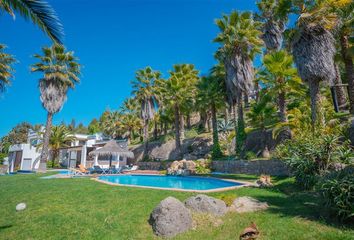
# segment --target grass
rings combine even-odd
[[[40,179],[38,175],[0,176],[0,239],[156,239],[148,223],[149,214],[160,201],[168,196],[173,196],[183,201],[194,193],[190,193],[112,186],[96,182],[87,178],[65,179]],[[223,224],[216,226],[211,222],[206,220],[205,224],[198,224],[198,228],[177,236],[176,239],[237,239],[240,232],[253,221],[257,224],[261,232],[261,239],[284,239],[326,239],[330,240],[337,239],[345,240],[353,239],[354,232],[352,228],[326,222],[320,214],[324,212],[319,203],[319,198],[309,193],[297,192],[292,180],[288,178],[279,178],[275,180],[276,186],[272,189],[243,188],[226,192],[240,196],[251,196],[263,201],[267,201],[271,207],[267,211],[245,214],[229,213],[221,219]],[[238,175],[221,176],[245,180],[253,180],[256,176]],[[27,209],[21,212],[15,212],[15,205],[21,202],[27,203]],[[211,196],[217,196],[221,193],[212,193]]]

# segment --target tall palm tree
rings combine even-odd
[[[56,13],[52,7],[45,1],[41,0],[0,0],[0,11],[6,12],[15,18],[15,13],[17,13],[26,19],[29,19],[47,34],[51,39],[57,43],[62,43],[63,34],[63,27]]]
[[[6,88],[6,86],[10,84],[10,80],[13,76],[14,68],[13,70],[12,66],[16,61],[16,59],[11,55],[4,52],[4,51],[6,48],[6,46],[2,44],[0,44],[0,93],[4,92]]]
[[[336,76],[334,63],[335,49],[335,40],[331,32],[326,28],[327,24],[323,16],[322,12],[318,11],[318,5],[308,6],[301,4],[299,8],[301,12],[296,23],[295,34],[292,40],[292,52],[299,74],[303,81],[308,83],[310,91],[311,103],[311,111],[312,127],[314,132],[317,119],[318,104],[320,97],[320,81],[333,82]]]
[[[154,116],[157,107],[156,104],[157,103],[155,93],[154,86],[155,88],[155,82],[159,80],[162,74],[158,71],[154,71],[151,67],[147,67],[144,69],[142,69],[136,72],[136,78],[132,81],[133,89],[132,93],[134,94],[136,100],[140,103],[141,107],[140,109],[141,117],[143,121],[143,131],[144,151],[143,156],[144,158],[148,157],[148,149],[149,127],[149,122]]]
[[[69,89],[73,89],[79,81],[80,70],[80,66],[77,61],[77,59],[72,51],[66,51],[65,47],[61,45],[54,45],[51,47],[46,47],[42,48],[42,55],[37,54],[33,56],[41,61],[32,65],[31,72],[43,72],[43,77],[39,80],[40,98],[43,106],[47,112],[47,118],[45,134],[44,135],[42,152],[40,158],[40,162],[39,171],[46,172],[46,162],[48,158],[48,151],[53,115],[61,110],[62,107],[67,98],[67,93]]]
[[[197,86],[197,102],[196,104],[207,110],[211,110],[211,114],[213,133],[213,146],[212,157],[215,158],[221,157],[222,153],[220,149],[218,133],[217,116],[217,109],[223,108],[225,104],[222,86],[224,82],[212,75],[207,77],[203,77],[198,81]]]
[[[214,40],[222,45],[219,51],[218,56],[224,63],[226,74],[226,87],[236,101],[237,103],[238,120],[237,127],[237,152],[242,154],[243,144],[246,137],[245,130],[243,103],[243,97],[249,94],[254,78],[253,60],[256,54],[261,53],[262,40],[260,39],[261,33],[260,28],[262,23],[255,21],[251,12],[240,12],[234,11],[229,15],[225,15],[220,19],[216,19],[216,24],[219,28],[220,32]]]
[[[264,56],[263,61],[264,66],[258,74],[259,78],[261,82],[265,87],[269,93],[277,99],[279,118],[281,122],[287,122],[286,105],[286,94],[302,90],[301,84],[301,80],[297,74],[297,69],[293,67],[293,57],[284,50],[278,51],[272,52]]]
[[[115,139],[119,136],[122,135],[122,114],[121,114],[117,111],[107,111],[104,113],[104,117],[102,119],[102,123],[101,123],[103,131],[104,134],[111,137],[111,138]]]
[[[59,155],[59,152],[60,148],[69,147],[71,142],[75,140],[76,139],[72,134],[67,128],[65,125],[60,125],[58,126],[54,126],[51,128],[51,132],[49,140],[49,148],[52,154],[51,156],[52,158],[52,166],[54,169],[55,163]],[[43,142],[36,146],[40,148],[43,146]]]
[[[178,64],[173,66],[173,70],[170,73],[170,77],[166,80],[162,80],[157,81],[157,88],[163,98],[165,104],[168,104],[169,107],[173,109],[174,113],[175,131],[176,151],[180,158],[182,153],[181,150],[181,122],[182,110],[187,102],[194,98],[196,91],[196,85],[198,78],[199,73],[192,64]]]
[[[139,129],[141,128],[141,121],[139,117],[136,114],[132,113],[125,113],[127,114],[123,114],[121,118],[122,129],[127,139],[129,145],[131,140],[134,136],[134,132]]]
[[[283,34],[285,29],[285,25],[288,19],[288,15],[291,9],[291,1],[287,0],[261,0],[257,2],[257,6],[260,12],[260,13],[255,16],[263,23],[262,29],[263,35],[262,33],[262,38],[266,47],[267,52],[275,50],[279,50],[282,46],[283,38]]]

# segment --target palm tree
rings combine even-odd
[[[70,143],[76,139],[67,128],[65,125],[60,125],[58,126],[54,126],[51,128],[51,132],[49,140],[49,149],[51,150],[52,156],[52,166],[54,169],[55,163],[59,155],[59,152],[60,148],[69,147],[70,147]],[[39,148],[43,146],[43,142],[36,147],[40,147]]]
[[[288,15],[291,9],[291,1],[287,0],[260,0],[257,4],[260,13],[255,16],[263,23],[262,29],[263,35],[262,33],[262,38],[266,47],[267,52],[280,50],[282,46],[283,38],[283,34],[285,29],[285,25],[288,19]]]
[[[313,132],[315,129],[315,124],[317,120],[318,103],[320,98],[319,90],[321,81],[332,82],[336,76],[334,63],[335,49],[335,40],[331,32],[324,27],[327,26],[325,19],[320,11],[318,11],[317,5],[313,6],[307,6],[302,5],[298,7],[301,9],[301,13],[298,18],[296,23],[295,34],[292,40],[292,52],[299,74],[303,81],[307,82],[310,90],[311,104],[311,115]]]
[[[201,107],[198,108],[203,108],[211,111],[212,124],[213,132],[213,146],[212,157],[217,158],[222,156],[222,154],[219,143],[218,131],[217,116],[217,109],[223,108],[225,104],[222,86],[224,82],[212,75],[207,77],[202,77],[197,84],[197,103],[195,103]]]
[[[121,118],[122,129],[125,134],[127,138],[128,143],[129,145],[131,140],[134,136],[134,132],[137,130],[141,128],[141,121],[139,117],[136,114],[132,113],[125,113],[127,114],[123,114]]]
[[[166,80],[162,80],[157,81],[157,88],[160,94],[163,98],[164,103],[170,107],[174,112],[175,132],[176,150],[178,156],[181,157],[181,124],[182,126],[181,120],[183,115],[182,110],[187,102],[194,98],[196,90],[196,84],[198,80],[198,75],[199,73],[192,64],[178,64],[173,66],[173,71],[170,71],[170,77]]]
[[[271,95],[267,94],[266,95],[266,91],[261,91],[260,96],[258,101],[254,101],[251,105],[250,111],[247,114],[249,122],[253,129],[251,130],[256,131],[256,130],[261,131],[262,135],[262,157],[267,158],[269,157],[269,150],[267,144],[267,131],[266,131],[268,126],[274,124],[274,116],[276,112],[273,103],[272,105],[272,100]]]
[[[277,98],[278,109],[280,122],[287,122],[286,105],[286,94],[293,92],[297,92],[302,90],[301,81],[297,74],[297,69],[293,67],[293,57],[284,50],[272,52],[264,56],[263,61],[264,66],[258,74],[259,79],[264,87],[268,90],[269,94]]]
[[[254,78],[253,60],[256,54],[261,52],[262,41],[260,38],[261,34],[260,29],[262,23],[255,21],[251,12],[243,12],[241,13],[234,11],[229,15],[224,15],[221,19],[217,19],[216,23],[219,28],[220,32],[214,41],[222,44],[222,45],[217,54],[220,60],[224,63],[226,75],[226,87],[231,94],[234,100],[236,100],[238,121],[237,126],[237,152],[242,154],[243,144],[246,137],[245,131],[243,103],[243,97],[249,94]]]
[[[6,48],[6,46],[2,44],[0,44],[0,93],[4,92],[6,88],[6,86],[10,84],[10,80],[13,76],[14,69],[10,66],[16,62],[16,59],[11,55],[4,52],[4,51]]]
[[[107,110],[104,114],[104,118],[102,118],[102,124],[101,122],[103,133],[108,136],[109,136],[114,139],[115,139],[119,136],[122,135],[122,115],[117,111],[112,111],[114,112],[108,111]]]
[[[57,43],[62,43],[63,34],[63,27],[56,13],[52,7],[45,1],[41,0],[0,0],[0,10],[6,12],[15,18],[15,12],[16,12],[27,20],[29,19],[47,34],[51,39]]]
[[[40,162],[39,171],[46,172],[46,162],[48,158],[48,151],[53,115],[61,110],[62,107],[67,98],[67,93],[70,88],[73,89],[79,81],[80,67],[75,56],[74,58],[74,53],[66,50],[64,46],[60,45],[54,45],[51,47],[42,47],[43,55],[38,54],[34,56],[40,60],[40,62],[32,65],[31,72],[41,72],[45,75],[39,80],[40,98],[43,106],[47,112],[47,118],[45,134],[44,135],[42,152],[40,158]]]
[[[133,94],[135,95],[135,99],[140,103],[141,107],[140,111],[143,122],[143,133],[144,149],[143,158],[148,158],[148,149],[149,127],[149,122],[154,116],[156,109],[156,102],[157,104],[154,87],[155,85],[155,81],[158,81],[162,75],[159,71],[155,71],[150,67],[145,67],[147,68],[137,71],[136,75],[136,79],[132,82]]]

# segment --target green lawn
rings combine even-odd
[[[89,179],[40,179],[38,175],[18,175],[16,176],[0,176],[0,239],[156,239],[148,223],[149,214],[160,201],[168,196],[173,196],[182,200],[194,194],[190,193],[124,187],[112,186],[96,182]],[[258,226],[261,232],[261,239],[273,240],[278,239],[330,239],[354,239],[354,228],[346,228],[336,224],[326,222],[321,216],[324,212],[318,203],[319,199],[308,193],[296,193],[291,179],[277,179],[275,188],[270,190],[246,188],[230,191],[238,196],[251,196],[263,201],[267,201],[271,206],[269,210],[262,212],[245,214],[229,213],[222,218],[223,224],[217,227],[211,223],[205,222],[196,229],[176,237],[176,239],[221,239],[237,239],[240,232],[253,220]],[[27,210],[20,212],[15,212],[15,205],[20,202],[27,202]],[[228,177],[250,180],[255,177],[242,175],[229,175]],[[221,193],[212,193],[216,195]]]

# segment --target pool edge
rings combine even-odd
[[[244,181],[240,181],[232,179],[217,178],[211,177],[206,177],[204,178],[209,178],[226,181],[231,182],[241,183],[242,185],[213,189],[205,190],[192,190],[188,189],[170,188],[162,188],[158,187],[144,186],[134,185],[124,184],[114,183],[98,179],[100,177],[95,177],[90,179],[100,183],[107,184],[113,186],[120,186],[127,187],[142,188],[160,190],[172,191],[185,192],[206,193],[219,192],[232,190],[244,187],[257,186],[253,183]]]

